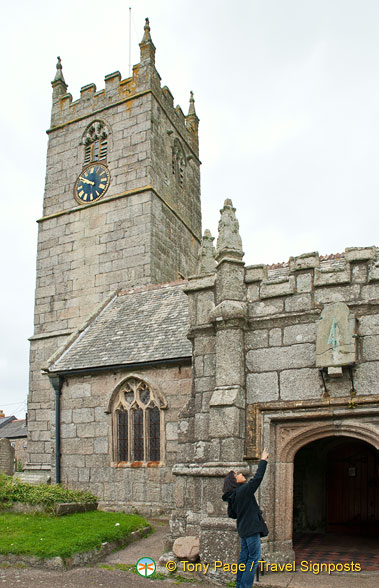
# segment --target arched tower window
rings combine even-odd
[[[103,161],[107,159],[108,143],[108,131],[104,121],[94,121],[87,129],[83,137],[82,142],[84,146],[84,160],[83,165],[86,165],[93,161]]]
[[[182,147],[178,139],[175,139],[174,144],[172,150],[172,173],[175,177],[181,187],[183,187],[185,171],[186,162],[184,152]]]
[[[163,441],[163,417],[162,408],[166,407],[164,400],[146,382],[136,377],[130,377],[118,387],[113,395],[112,404],[113,432],[113,458],[115,462],[139,463],[140,465],[160,462],[164,459],[162,455]]]

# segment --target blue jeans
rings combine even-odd
[[[240,538],[241,544],[241,550],[238,564],[238,568],[236,580],[236,588],[249,588],[253,585],[255,572],[261,557],[261,548],[260,533],[257,533],[245,538]],[[246,566],[245,571],[239,571],[239,564],[245,564]]]

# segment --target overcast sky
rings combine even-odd
[[[94,81],[98,90],[104,88],[104,76],[116,70],[128,78],[129,50],[129,5],[132,9],[132,64],[137,63],[145,16],[150,18],[152,38],[157,49],[156,63],[163,85],[167,85],[186,114],[190,90],[194,91],[200,126],[200,149],[202,180],[203,226],[216,235],[219,212],[225,198],[231,197],[238,213],[246,264],[286,261],[289,256],[317,250],[322,254],[342,252],[345,247],[379,245],[378,231],[379,91],[379,2],[375,0],[130,0],[64,0],[19,0],[2,8],[2,33],[0,37],[1,73],[1,162],[2,166],[1,273],[0,408],[7,414],[24,415],[28,383],[28,337],[32,335],[37,227],[35,221],[41,217],[47,141],[51,104],[51,81],[55,74],[56,56],[61,55],[65,79],[74,100],[79,97],[80,87]]]

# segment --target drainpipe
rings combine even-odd
[[[55,393],[55,405],[56,445],[55,451],[56,457],[56,484],[59,484],[61,481],[61,474],[60,470],[61,468],[60,459],[61,455],[60,438],[60,400],[61,392],[64,380],[62,376],[49,376],[53,388]]]

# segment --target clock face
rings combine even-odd
[[[75,198],[81,203],[89,203],[100,199],[106,192],[109,186],[110,180],[110,173],[105,165],[96,163],[97,164],[92,164],[83,170],[79,176],[75,184],[74,191]]]

